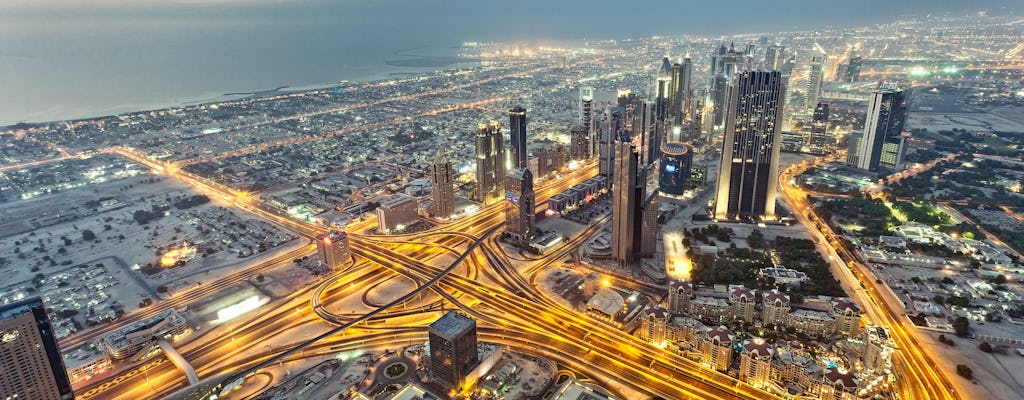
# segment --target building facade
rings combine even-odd
[[[381,202],[381,204],[376,210],[378,221],[378,231],[384,234],[388,234],[394,231],[401,231],[418,221],[418,205],[416,198],[402,194],[396,194]]]
[[[454,187],[454,178],[451,163],[442,151],[439,151],[433,163],[430,168],[432,191],[431,215],[437,218],[447,219],[453,215],[455,210]]]
[[[350,249],[347,234],[342,231],[334,230],[320,234],[316,238],[317,252],[321,265],[326,268],[333,270],[337,270],[348,266],[351,260]]]
[[[484,203],[490,203],[503,197],[504,185],[504,179],[506,175],[505,152],[499,122],[492,121],[487,124],[482,123],[478,125],[478,129],[476,137],[476,156],[477,200]]]
[[[532,239],[535,233],[535,194],[533,188],[533,176],[529,169],[519,168],[511,172],[505,179],[506,213],[506,231],[514,240],[524,243]]]
[[[868,107],[867,116],[864,129],[860,140],[858,153],[855,166],[860,169],[868,171],[875,171],[882,170],[895,171],[901,168],[903,155],[904,141],[902,130],[907,114],[907,106],[904,92],[892,85],[884,85],[872,92],[872,97]]]
[[[723,144],[714,214],[717,219],[736,219],[763,220],[775,218],[775,203],[778,180],[781,141],[782,109],[785,89],[779,71],[746,71],[738,74],[733,88]]]
[[[32,298],[0,305],[0,363],[3,367],[3,372],[0,376],[0,399],[45,399],[68,400],[75,398],[54,330],[46,313],[45,306],[40,298]]]
[[[509,110],[509,122],[510,144],[509,144],[511,168],[527,168],[527,122],[526,109],[518,106]]]
[[[662,152],[661,161],[659,165],[659,177],[658,177],[660,192],[671,195],[682,195],[686,190],[690,188],[690,178],[693,154],[694,150],[692,146],[679,142],[668,142],[662,145],[661,154]]]
[[[615,147],[615,178],[612,188],[613,199],[612,220],[612,258],[624,266],[634,263],[640,254],[640,246],[642,222],[642,203],[644,199],[645,179],[638,179],[638,156],[629,142],[619,142]]]
[[[466,377],[479,361],[477,342],[476,321],[464,315],[454,311],[450,311],[428,326],[428,340],[430,353],[430,374],[434,381],[449,388],[458,389],[463,387],[466,382]]]

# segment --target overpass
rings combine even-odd
[[[160,339],[157,343],[161,349],[173,364],[184,372],[190,385],[195,385],[199,383],[199,379],[195,370],[174,347],[169,344],[166,340]]]

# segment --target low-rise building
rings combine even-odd
[[[122,360],[142,355],[156,345],[157,339],[175,339],[192,331],[183,317],[174,310],[166,310],[154,316],[136,322],[109,333],[103,337],[103,343],[112,360]]]
[[[402,230],[418,221],[418,205],[416,199],[407,195],[397,194],[382,201],[376,212],[378,220],[378,231],[385,234],[390,233],[396,230]]]

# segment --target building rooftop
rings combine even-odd
[[[553,400],[618,400],[617,398],[596,387],[587,384],[571,377],[557,389],[555,393],[551,398]]]
[[[452,311],[450,311],[429,325],[429,330],[451,337],[455,337],[470,329],[475,329],[476,325],[476,321],[465,315]]]
[[[42,306],[42,299],[35,297],[0,305],[0,320],[4,320],[16,317],[23,314],[30,312],[32,308]]]

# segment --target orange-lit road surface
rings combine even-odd
[[[855,269],[844,266],[832,269],[849,276],[838,276],[850,293],[855,293],[868,302],[861,302],[868,315],[868,319],[881,326],[889,328],[897,348],[893,355],[895,371],[897,375],[896,388],[901,399],[961,399],[953,384],[936,365],[936,359],[924,351],[915,336],[913,324],[902,313],[900,305],[891,303],[899,301],[883,294],[885,289],[875,279],[866,266],[860,263],[844,246],[832,244],[838,242],[838,237],[825,222],[814,216],[806,198],[806,193],[799,188],[790,184],[791,180],[808,168],[810,164],[800,164],[786,169],[780,178],[780,190],[793,209],[794,216],[813,233],[821,236],[821,243],[839,256],[838,262],[853,265]],[[848,284],[848,280],[857,281],[857,286]],[[867,289],[862,291],[858,285]]]

